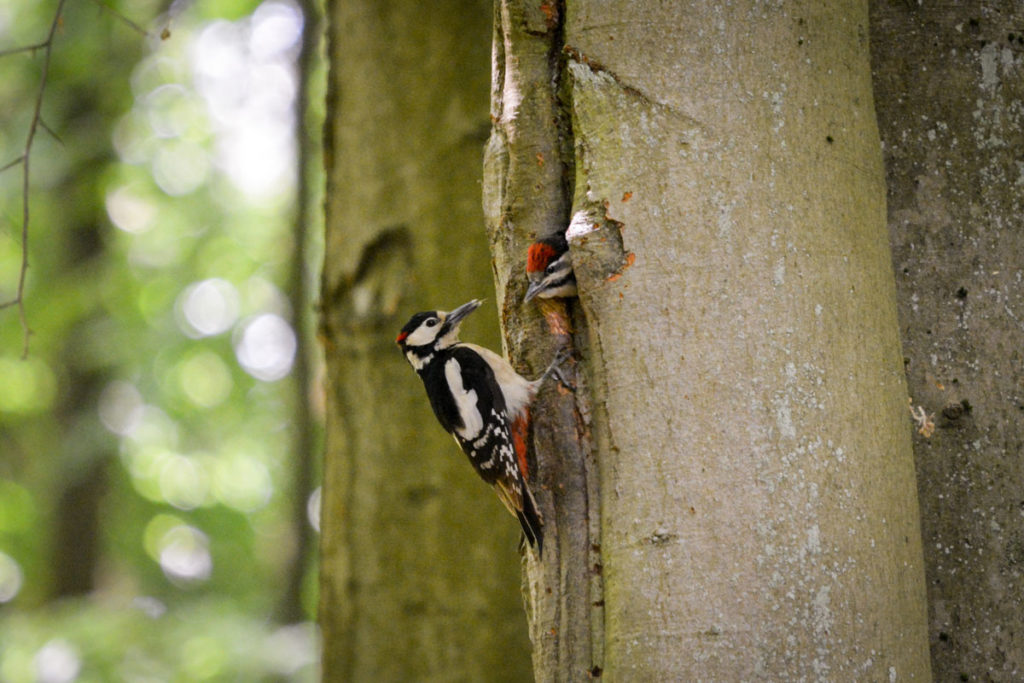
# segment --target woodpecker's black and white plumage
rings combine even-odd
[[[534,298],[572,297],[577,295],[577,286],[567,240],[563,234],[556,235],[536,241],[529,246],[527,261],[527,275],[530,283],[523,302],[528,302]]]
[[[502,502],[518,518],[526,538],[541,554],[543,541],[543,522],[527,482],[526,444],[529,419],[529,407],[542,381],[555,370],[558,358],[538,380],[530,381],[519,375],[503,357],[483,347],[458,341],[460,322],[481,305],[481,300],[473,300],[449,312],[433,311],[416,313],[398,334],[396,342],[423,382],[434,413],[444,429],[452,434],[482,479],[493,486]]]

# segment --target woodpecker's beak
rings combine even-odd
[[[528,303],[540,293],[545,288],[545,283],[543,279],[539,279],[531,282],[524,298],[524,303]]]
[[[467,316],[481,306],[483,300],[475,299],[467,303],[460,306],[449,313],[445,319],[445,326],[449,328],[454,328]]]

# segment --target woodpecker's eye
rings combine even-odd
[[[436,318],[432,318],[434,317],[428,319],[425,323],[428,327],[432,327],[436,326],[439,322],[440,321]]]
[[[546,274],[550,274],[556,271],[556,263],[550,263],[545,270]]]

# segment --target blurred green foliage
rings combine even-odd
[[[139,600],[136,604],[68,604],[5,616],[0,637],[3,641],[0,678],[5,681],[75,681],[95,683],[118,681],[220,681],[315,680],[315,632],[312,623],[276,627],[254,618],[252,612],[240,610],[234,601],[215,598],[180,603],[163,614],[159,605]]]
[[[292,484],[295,468],[310,466],[311,454],[293,453],[294,431],[314,428],[290,370],[310,307],[284,291],[294,259],[315,263],[296,243],[291,221],[295,201],[294,99],[301,16],[286,0],[197,2],[175,15],[159,14],[168,4],[146,0],[66,3],[55,37],[38,132],[31,153],[29,267],[24,302],[31,333],[27,358],[22,358],[24,332],[15,306],[0,310],[0,681],[315,679],[316,639],[311,622],[287,627],[272,623],[282,601],[296,552],[311,560],[312,549],[296,547],[298,518]],[[41,80],[42,50],[0,56],[0,166],[21,156]],[[0,303],[15,297],[21,256],[21,166],[0,173]],[[48,32],[58,1],[0,0],[0,50],[38,43]],[[306,561],[303,607],[311,618],[315,603],[314,562]],[[146,28],[141,36],[122,17]]]

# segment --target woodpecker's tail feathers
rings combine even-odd
[[[518,477],[518,482],[506,479],[498,479],[493,485],[498,497],[506,507],[519,521],[526,539],[530,545],[537,548],[539,557],[542,548],[543,538],[543,518],[537,507],[536,502],[528,485],[524,479]]]
[[[523,505],[521,510],[516,510],[516,515],[521,525],[525,537],[531,546],[536,547],[538,558],[542,557],[543,541],[543,521],[540,513],[536,506],[536,502],[528,486],[524,486]]]

